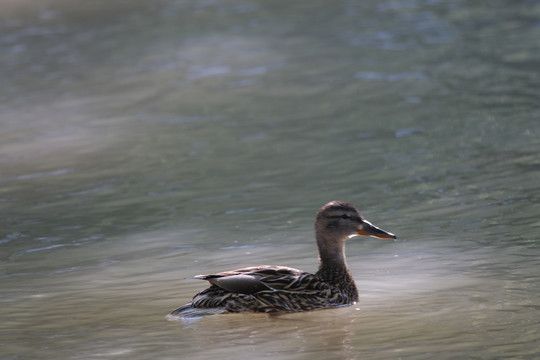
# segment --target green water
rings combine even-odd
[[[3,1],[0,19],[0,291],[0,359],[180,359],[330,359],[533,359],[539,357],[540,263],[539,257],[540,173],[540,7],[535,1],[327,1],[90,1]],[[360,302],[352,307],[272,317],[261,315],[223,315],[190,322],[165,320],[165,314],[188,300],[206,284],[185,277],[260,264],[286,265],[313,272],[318,268],[311,224],[320,205],[335,199],[351,201],[375,224],[398,235],[398,241],[352,238],[347,247],[348,262],[360,290]]]

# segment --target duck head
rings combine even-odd
[[[333,201],[326,204],[318,211],[315,222],[315,230],[317,242],[319,249],[319,256],[321,261],[341,262],[345,264],[345,255],[344,250],[346,238],[360,235],[369,236],[384,239],[396,239],[395,235],[379,228],[367,221],[354,206],[348,203],[340,201]]]

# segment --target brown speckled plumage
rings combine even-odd
[[[389,233],[374,226],[364,219],[355,207],[345,202],[333,201],[323,206],[317,214],[315,225],[316,238],[319,250],[320,267],[316,274],[312,274],[289,267],[264,265],[240,269],[207,275],[199,275],[194,278],[210,281],[211,286],[195,295],[191,302],[172,311],[169,315],[189,317],[220,313],[259,312],[268,313],[301,311],[354,304],[358,299],[357,288],[347,266],[345,258],[345,242],[348,237],[356,235],[365,235],[383,238],[396,238],[393,234]]]

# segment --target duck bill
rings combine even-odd
[[[396,239],[396,236],[393,234],[377,227],[365,220],[363,220],[361,227],[357,230],[357,234],[360,235],[366,236],[370,236],[383,239]]]

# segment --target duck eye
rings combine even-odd
[[[350,218],[348,214],[342,214],[341,217],[343,219],[349,219]]]

